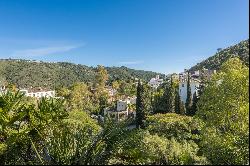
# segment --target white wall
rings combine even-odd
[[[117,101],[117,111],[123,111],[127,109],[127,102],[125,101]]]
[[[181,102],[182,100],[185,104],[186,103],[187,93],[187,82],[180,82],[179,85],[179,93],[181,98]],[[192,95],[193,95],[199,86],[199,83],[197,82],[190,82],[191,91]]]

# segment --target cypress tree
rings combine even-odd
[[[170,85],[167,86],[166,90],[165,94],[166,92],[166,113],[174,113],[175,111],[175,88],[173,84],[173,80],[171,75]]]
[[[199,99],[197,93],[194,93],[193,98],[193,100],[190,114],[191,116],[195,115],[195,114],[197,111],[197,103]]]
[[[185,106],[183,101],[181,101],[180,104],[180,113],[181,115],[185,115],[186,113]]]
[[[143,86],[141,83],[141,81],[140,79],[137,87],[137,92],[136,107],[136,128],[144,128],[144,126],[143,122],[145,119],[145,104],[143,99],[143,95],[144,91]]]
[[[192,101],[192,97],[190,83],[190,78],[189,73],[188,71],[187,86],[187,96],[185,105],[186,109],[186,113],[187,115],[191,115],[191,111]]]
[[[175,97],[175,113],[180,114],[181,104],[181,102],[178,88],[176,88]]]

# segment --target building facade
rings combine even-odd
[[[179,83],[179,94],[182,102],[183,101],[185,103],[186,103],[187,95],[187,81],[185,80],[181,81]],[[195,80],[191,79],[190,81],[191,95],[192,93],[192,97],[194,93],[198,93],[198,89],[200,84],[200,81],[199,80]]]
[[[159,88],[157,87],[163,83],[163,79],[161,79],[160,80],[159,75],[155,75],[157,76],[155,78],[151,78],[151,79],[148,83],[148,85],[154,88]]]
[[[55,96],[55,91],[50,91],[52,90],[46,91],[41,90],[37,91],[29,91],[26,89],[22,89],[19,91],[25,95],[25,96],[30,97],[40,98],[45,97],[50,97],[54,98]]]

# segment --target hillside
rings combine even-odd
[[[247,40],[245,40],[233,46],[231,46],[218,52],[213,56],[212,56],[205,60],[190,68],[190,71],[198,70],[203,68],[212,69],[218,70],[220,68],[221,64],[225,62],[227,60],[232,57],[237,56],[248,66],[249,66],[249,39]]]
[[[95,80],[96,68],[94,67],[90,67],[83,65],[64,62],[51,63],[47,62],[36,61],[20,60],[9,59],[0,60],[0,79],[5,79],[7,82],[16,84],[19,87],[34,87],[55,88],[61,86],[69,86],[73,83],[79,81],[86,82],[92,82]],[[150,78],[155,77],[156,74],[160,74],[162,78],[164,75],[159,73],[148,71],[139,70],[131,69],[123,66],[121,67],[106,67],[109,75],[109,82],[116,79],[125,80],[133,78],[137,78],[149,81]]]

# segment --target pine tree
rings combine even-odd
[[[190,78],[189,73],[188,71],[187,86],[187,96],[185,105],[186,109],[186,113],[187,115],[191,115],[191,111],[192,101],[192,96],[190,84]]]
[[[143,122],[145,119],[145,105],[143,97],[144,93],[144,89],[142,84],[141,81],[140,79],[137,87],[137,92],[136,107],[136,128],[144,128],[144,126]]]

